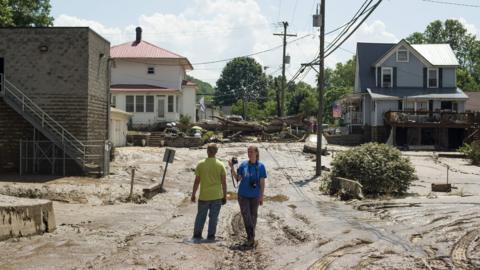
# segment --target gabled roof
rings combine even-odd
[[[359,42],[357,45],[357,55],[359,78],[359,86],[362,92],[369,87],[375,87],[375,74],[373,70],[372,72],[372,67],[376,61],[391,49],[395,44],[389,43],[366,43]]]
[[[440,88],[436,89],[428,88],[397,88],[393,89],[389,88],[367,88],[367,91],[374,100],[399,100],[404,98],[413,99],[450,99],[465,100],[469,98],[461,89],[457,88]]]
[[[144,84],[118,84],[116,85],[111,85],[111,92],[117,93],[120,92],[157,92],[170,93],[180,91],[177,89],[163,87]]]
[[[186,57],[177,54],[142,40],[138,43],[134,41],[135,42],[129,42],[114,46],[111,47],[110,54],[111,58],[116,59],[157,59],[177,59],[188,69],[193,69],[192,65]]]
[[[376,61],[374,65],[380,65],[387,59],[396,52],[399,47],[404,46],[410,49],[424,64],[428,64],[432,66],[458,66],[459,64],[457,59],[454,53],[449,44],[411,44],[403,38],[401,41],[396,44],[393,44],[392,48]]]
[[[430,63],[434,66],[458,66],[459,63],[452,49],[449,44],[412,44],[411,46],[420,54]]]

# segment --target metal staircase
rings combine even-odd
[[[79,165],[82,170],[85,174],[103,174],[102,167],[100,164],[102,164],[103,155],[98,153],[103,153],[105,145],[105,141],[92,141],[84,143],[77,138],[48,114],[19,89],[0,74],[0,81],[1,85],[0,92],[6,104],[7,104],[29,122],[35,129],[39,131],[48,139]]]

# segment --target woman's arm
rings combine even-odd
[[[238,182],[242,179],[241,178],[237,173],[235,170],[233,165],[231,161],[229,160],[228,162],[232,176],[234,177],[237,182]]]

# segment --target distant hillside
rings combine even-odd
[[[197,94],[202,95],[206,94],[209,95],[213,95],[215,91],[215,89],[208,83],[195,78],[191,76],[188,75],[186,76],[187,80],[194,82],[198,87]]]

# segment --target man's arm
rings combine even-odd
[[[265,180],[265,178],[261,178],[260,181],[260,192],[259,205],[263,205],[264,197]]]
[[[223,201],[222,201],[224,205],[226,203],[227,195],[227,190],[226,175],[222,175],[221,178],[221,182],[223,194]]]
[[[196,195],[195,195],[199,186],[200,182],[200,178],[201,177],[197,176],[196,175],[193,187],[193,189],[191,197],[191,201],[194,202],[196,201]]]

